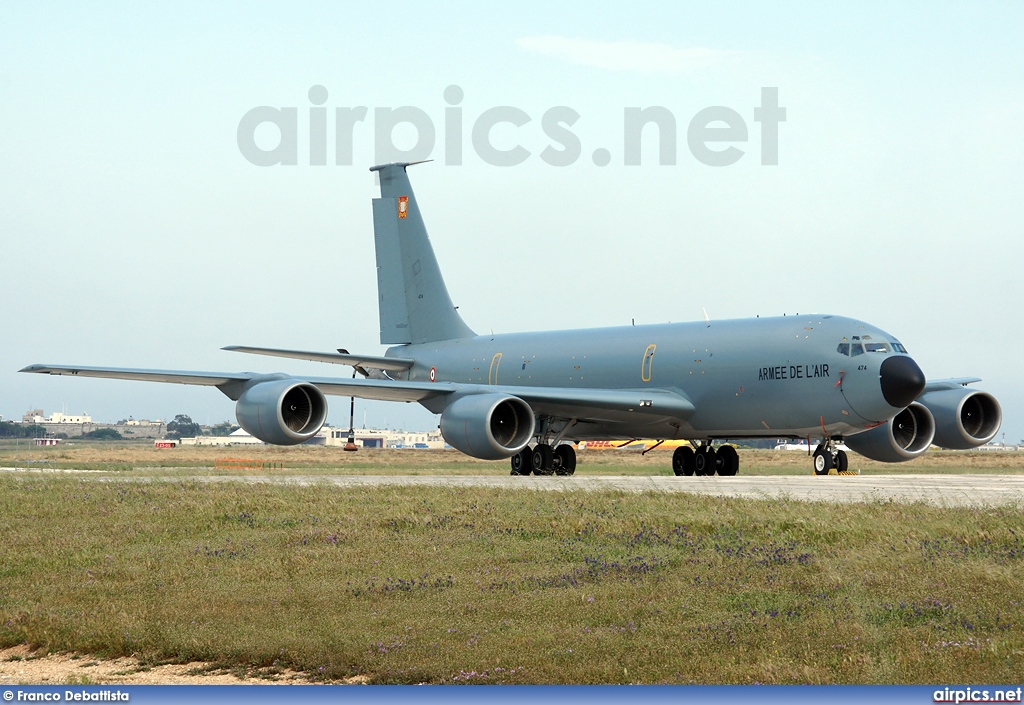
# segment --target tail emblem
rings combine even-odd
[[[398,218],[403,219],[407,218],[408,202],[408,196],[400,196],[398,199]]]

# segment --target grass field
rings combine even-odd
[[[0,441],[0,466],[38,467],[91,470],[116,473],[133,472],[142,474],[155,469],[162,475],[173,469],[212,471],[217,459],[237,456],[280,465],[285,473],[319,474],[438,474],[509,475],[509,461],[479,461],[457,451],[399,450],[364,450],[349,454],[336,447],[312,447],[238,446],[222,448],[188,446],[171,449],[155,449],[150,442],[117,443],[76,441],[54,448],[40,448],[22,442]],[[1024,473],[1024,452],[998,451],[933,451],[907,463],[879,463],[851,453],[851,467],[865,474],[942,473]],[[671,475],[671,451],[658,449],[642,456],[638,451],[616,450],[584,450],[579,452],[577,474],[636,475]],[[804,453],[760,450],[740,450],[740,475],[812,474],[810,458]],[[216,471],[225,474],[239,474],[232,471]]]
[[[482,488],[337,488],[82,481],[72,477],[0,477],[0,647],[24,642],[51,651],[74,651],[102,656],[136,654],[149,663],[201,661],[267,678],[289,666],[325,682],[359,674],[376,683],[814,683],[1019,682],[1024,668],[1024,513],[1019,509],[955,509],[886,503],[836,505],[653,494],[505,491]],[[336,459],[349,472],[374,455],[359,453]],[[450,455],[423,472],[450,471]],[[110,466],[142,464],[127,455]],[[504,465],[465,464],[504,473]]]

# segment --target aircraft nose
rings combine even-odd
[[[911,357],[904,355],[897,355],[888,358],[881,363],[880,370],[880,387],[886,402],[894,408],[905,408],[918,397],[925,388],[926,380],[924,373]]]

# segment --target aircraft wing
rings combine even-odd
[[[935,391],[954,389],[973,383],[982,381],[981,378],[969,377],[953,378],[938,380],[933,380],[927,381],[925,388],[922,394]]]
[[[380,379],[336,378],[296,377],[296,379],[313,384],[326,394],[344,396],[352,396],[365,399],[392,401],[418,401],[458,391],[460,387],[469,386],[445,382],[414,382]]]
[[[445,382],[418,382],[397,380],[294,376],[296,380],[313,384],[326,394],[378,400],[416,402],[438,396],[457,393],[503,393],[523,398],[536,412],[582,417],[615,413],[627,413],[688,418],[695,410],[692,403],[680,395],[666,390],[627,390],[499,386]],[[211,386],[215,386],[235,400],[241,384],[262,377],[273,379],[292,376],[245,372],[236,373],[36,364],[23,368],[21,372]]]
[[[328,353],[242,346],[229,346],[221,349],[228,351],[330,363],[349,365],[359,368],[384,370],[389,371],[403,371],[409,369],[414,364],[414,360],[407,358],[361,355],[352,355],[342,351]]]
[[[539,414],[554,414],[564,416],[605,418],[608,412],[619,413],[637,413],[664,417],[687,418],[696,410],[691,402],[676,393],[659,390],[625,390],[558,388],[519,386],[501,386],[444,382],[413,382],[392,380],[302,377],[298,378],[314,385],[326,394],[395,401],[418,401],[447,394],[503,393],[523,399]]]
[[[105,378],[210,386],[216,386],[231,398],[236,399],[239,385],[261,377],[269,379],[291,378],[315,385],[325,394],[349,396],[386,401],[417,401],[454,392],[460,386],[449,383],[410,382],[378,379],[324,378],[283,375],[270,375],[252,372],[230,373],[218,372],[165,370],[37,364],[26,367],[19,371],[44,374]]]
[[[34,364],[19,371],[44,374],[105,378],[210,386],[218,386],[235,382],[244,382],[253,378],[257,373],[229,373],[194,371],[186,371],[78,366]]]

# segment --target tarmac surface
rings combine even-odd
[[[325,477],[307,476],[230,478],[256,482],[278,482],[304,484],[321,483],[339,487],[394,486],[488,487],[558,491],[588,491],[617,490],[631,492],[671,492],[760,499],[786,498],[804,501],[855,502],[891,501],[900,502],[923,502],[943,506],[986,505],[1024,505],[1024,476],[983,475],[811,476],[692,477],[658,476],[517,477],[487,476],[345,476]]]
[[[363,475],[221,475],[157,476],[93,476],[75,473],[75,478],[96,481],[169,482],[233,482],[290,485],[319,485],[342,488],[353,487],[418,486],[441,487],[485,487],[555,491],[606,491],[687,493],[729,497],[834,502],[923,502],[940,506],[1024,506],[1024,475],[986,475],[982,474],[797,476],[786,475],[734,477],[619,476],[537,477],[443,475],[389,476]],[[0,468],[0,472],[39,474],[11,468]]]

